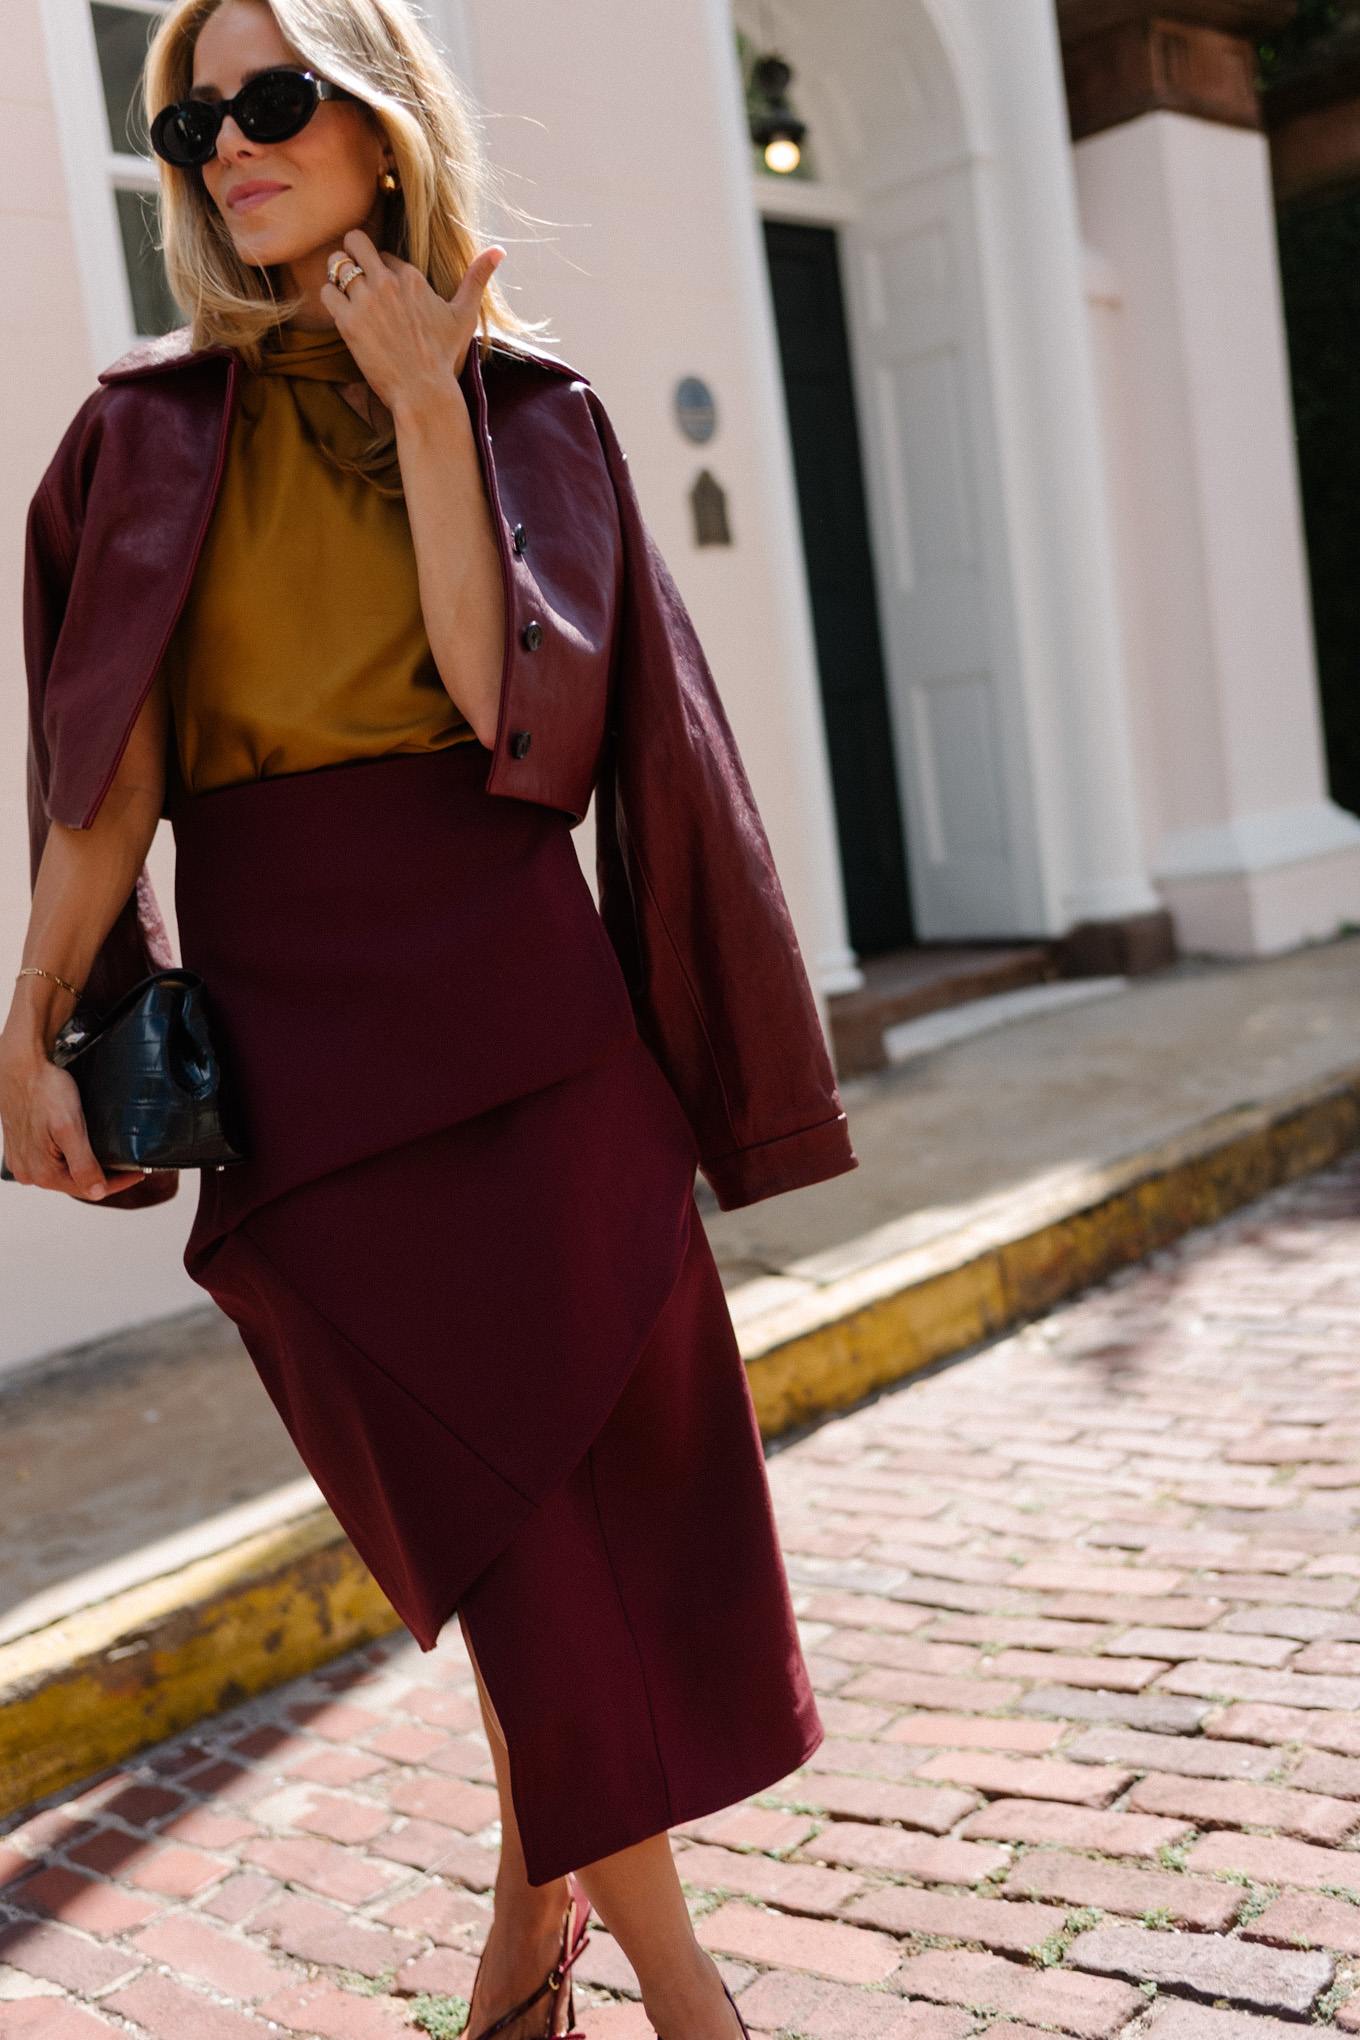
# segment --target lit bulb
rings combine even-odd
[[[771,140],[764,152],[765,163],[771,172],[781,175],[787,175],[797,170],[801,162],[801,149],[798,143],[790,139],[781,137]]]

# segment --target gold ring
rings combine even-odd
[[[337,282],[338,273],[345,263],[353,260],[346,253],[340,253],[331,258],[327,272],[328,280],[334,287]]]
[[[363,277],[365,273],[360,265],[355,262],[348,274],[337,279],[337,286],[347,298],[352,284],[357,280]]]

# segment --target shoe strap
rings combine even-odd
[[[476,2040],[493,2040],[493,2036],[498,2035],[539,2002],[554,1988],[551,1974],[534,1992],[492,2024],[482,2029]]]
[[[588,1928],[591,1907],[583,1894],[573,1884],[572,1895],[564,1924],[562,1955],[547,1982],[547,1987],[559,1991],[590,1940]]]
[[[492,2040],[550,1993],[556,1998],[589,1940],[588,1925],[591,1906],[574,1887],[564,1923],[562,1953],[550,1974],[533,1993],[491,2025],[482,2029],[476,2040]]]

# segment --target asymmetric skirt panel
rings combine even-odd
[[[793,1624],[750,1400],[720,1285],[693,1203],[694,1141],[676,1100],[636,1034],[626,991],[561,815],[485,794],[483,753],[465,748],[264,781],[179,803],[177,906],[185,963],[203,973],[249,1120],[250,1162],[206,1177],[185,1263],[236,1323],[296,1446],[361,1555],[422,1646],[458,1608],[506,1735],[529,1873],[540,1882],[766,1786],[799,1764],[821,1736]]]

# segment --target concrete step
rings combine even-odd
[[[1178,959],[1172,917],[1162,910],[1106,923],[1082,923],[1061,940],[1042,942],[921,943],[863,962],[864,985],[859,991],[831,998],[828,1013],[838,1070],[843,1080],[871,1073],[894,1061],[890,1036],[904,1024],[970,1002],[991,999],[1059,979],[1139,978],[1167,971]]]
[[[1050,981],[1061,975],[1054,944],[990,945],[922,944],[869,960],[862,966],[865,983],[861,990],[831,998],[828,1008],[837,1067],[842,1078],[863,1075],[887,1066],[890,1059],[884,1036],[891,1027],[952,1007]]]

